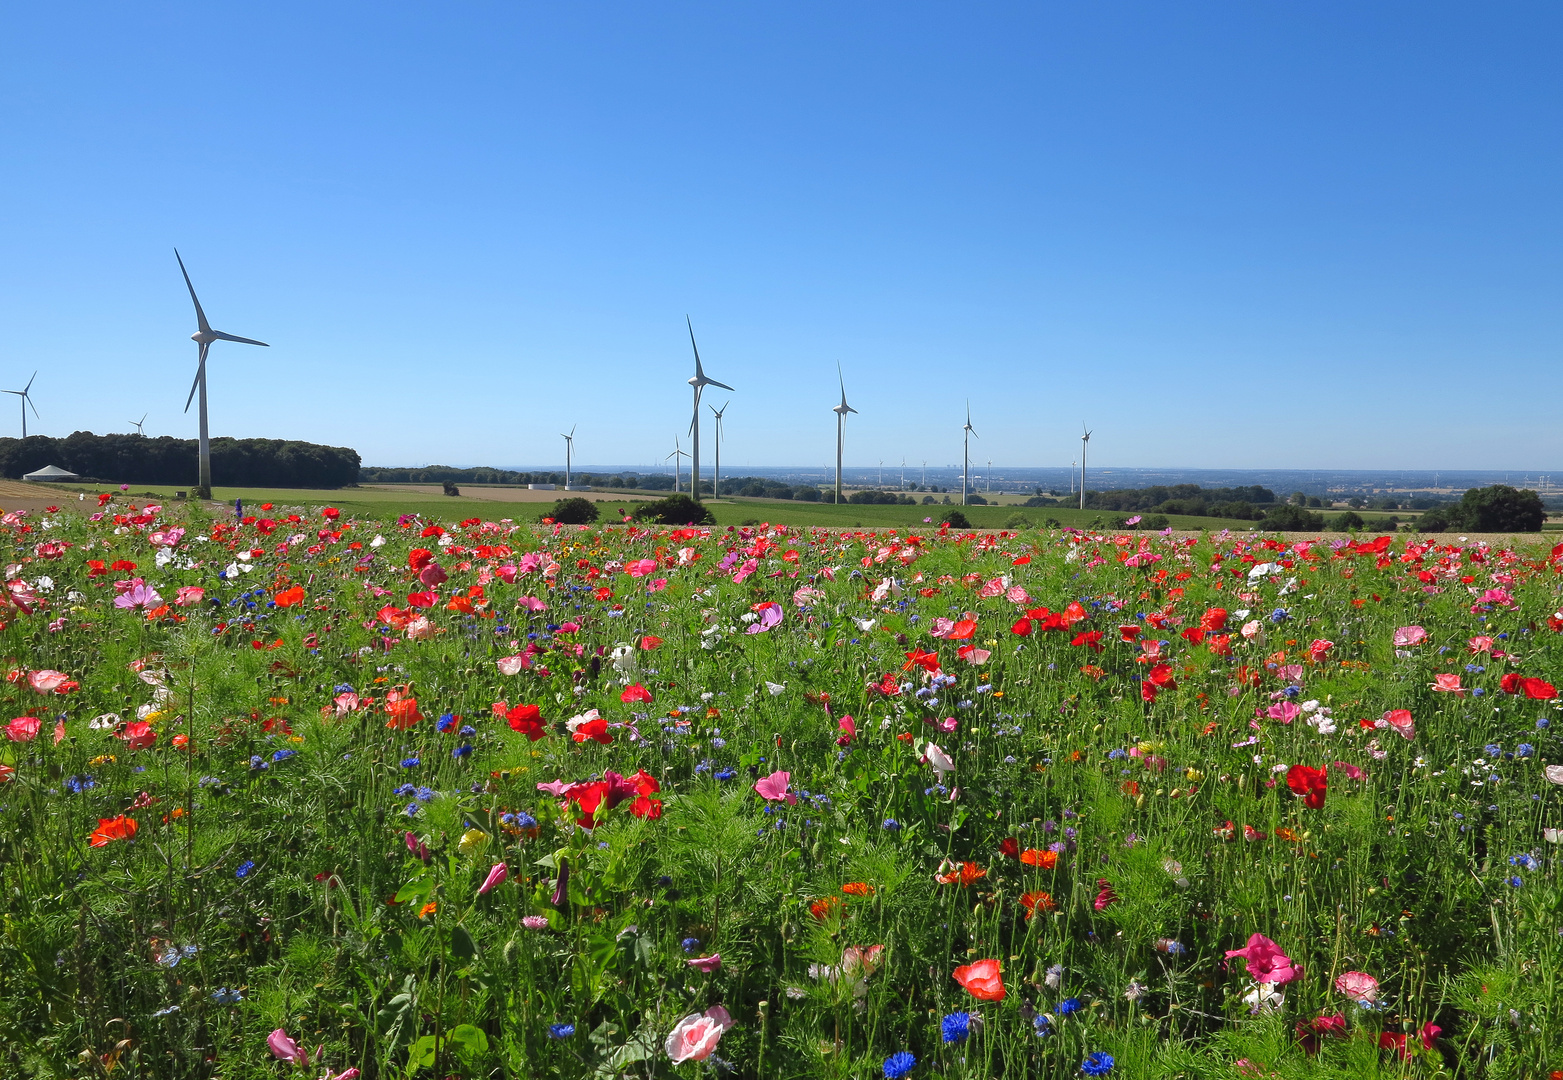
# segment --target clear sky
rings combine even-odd
[[[123,430],[146,411],[148,434],[195,435],[195,415],[181,412],[195,367],[194,319],[171,249],[180,247],[213,326],[272,346],[215,345],[211,363],[213,433],[298,438],[357,447],[368,464],[562,464],[562,431],[577,423],[577,463],[632,464],[662,459],[689,422],[689,314],[710,375],[734,385],[723,465],[823,463],[834,456],[835,362],[847,371],[849,462],[959,462],[963,399],[971,398],[975,457],[1002,465],[1068,465],[1084,420],[1094,428],[1093,465],[1552,469],[1563,464],[1563,184],[1563,9],[1552,3],[1021,3],[9,4],[0,11],[0,389],[37,377],[38,432]],[[0,434],[16,434],[15,398],[0,400]]]

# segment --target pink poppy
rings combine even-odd
[[[1410,711],[1403,709],[1385,711],[1382,718],[1383,724],[1393,729],[1408,741],[1415,736],[1414,720]]]
[[[25,716],[12,719],[5,730],[8,739],[13,742],[29,742],[36,738],[40,730],[40,721],[37,717]]]
[[[968,644],[959,648],[957,654],[959,658],[973,665],[985,665],[991,656],[991,651]]]
[[[668,1037],[665,1048],[671,1061],[676,1065],[688,1060],[703,1061],[710,1057],[724,1032],[733,1026],[733,1021],[726,1009],[719,1005],[712,1007],[702,1014],[692,1014],[680,1020]]]
[[[758,780],[753,786],[753,790],[767,801],[784,801],[791,805],[798,803],[797,796],[789,792],[790,773],[786,771],[778,771]]]
[[[644,577],[654,572],[657,566],[655,559],[648,559],[634,560],[626,563],[624,569],[633,578]]]
[[[1413,625],[1396,629],[1393,636],[1393,642],[1396,647],[1408,647],[1421,643],[1428,637],[1424,627]]]
[[[182,586],[178,590],[174,603],[178,606],[189,606],[200,603],[204,597],[205,588],[194,586]]]
[[[504,881],[508,875],[508,869],[505,863],[498,863],[492,867],[478,891],[479,895],[485,894]]]
[[[1362,769],[1352,764],[1342,761],[1332,761],[1329,767],[1345,772],[1349,779],[1356,780],[1360,779],[1365,775]]]
[[[1349,971],[1338,976],[1334,984],[1336,990],[1356,1001],[1370,1003],[1377,1000],[1380,985],[1377,979],[1363,972]]]
[[[514,676],[530,666],[530,658],[524,655],[518,654],[497,659],[496,665],[500,673],[509,676]]]
[[[547,606],[546,602],[536,597],[528,596],[524,596],[517,599],[516,606],[534,612],[540,612],[546,610]]]
[[[70,682],[68,676],[61,672],[47,669],[30,672],[28,678],[29,684],[33,690],[41,694],[58,693]]]
[[[1463,695],[1465,691],[1461,686],[1461,679],[1458,674],[1447,673],[1445,674],[1435,674],[1431,689],[1441,692],[1449,692],[1459,695]]]

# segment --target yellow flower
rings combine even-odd
[[[463,855],[470,855],[479,853],[486,849],[489,843],[489,836],[481,830],[475,829],[468,829],[462,836],[458,842],[458,852]]]

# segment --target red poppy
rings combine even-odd
[[[1118,628],[1122,642],[1134,642],[1140,633],[1142,628],[1137,625],[1131,624],[1129,625],[1120,625]]]
[[[1288,787],[1296,794],[1303,796],[1305,805],[1313,809],[1320,809],[1324,805],[1327,787],[1327,774],[1325,769],[1317,769],[1297,763],[1288,770],[1286,777]]]
[[[1089,631],[1077,634],[1071,642],[1071,645],[1088,647],[1099,654],[1104,651],[1104,646],[1100,643],[1104,635],[1101,631]]]
[[[1200,621],[1200,628],[1208,632],[1216,632],[1224,629],[1228,615],[1227,609],[1217,607],[1212,607],[1202,614]]]
[[[415,571],[420,571],[433,560],[433,552],[428,549],[416,548],[409,552],[408,559],[408,566]]]
[[[842,892],[849,895],[865,897],[873,894],[874,890],[873,886],[860,882],[852,882],[842,885]]]
[[[325,507],[322,511],[323,516],[330,520],[337,520],[340,516],[340,509],[333,507]]]
[[[430,609],[437,601],[437,594],[432,591],[410,592],[407,597],[408,608]]]
[[[273,599],[277,607],[283,608],[300,605],[305,599],[304,588],[296,585],[290,588],[276,592]]]
[[[643,635],[640,641],[640,648],[647,651],[656,649],[663,643],[663,639],[652,635]]]
[[[143,721],[136,721],[128,724],[118,735],[131,749],[143,749],[154,745],[156,741],[156,735],[149,724]]]
[[[1012,634],[1019,636],[1029,636],[1032,631],[1032,621],[1028,618],[1020,618],[1013,623],[1011,629]]]
[[[906,671],[916,666],[930,672],[938,672],[940,668],[938,654],[934,652],[922,652],[914,647],[912,651],[905,654],[907,661],[901,670]]]
[[[137,564],[130,561],[121,559],[116,561],[111,564],[110,569],[116,572],[129,572],[133,571],[137,568]]]
[[[423,719],[418,709],[416,697],[404,696],[395,690],[388,694],[384,710],[390,717],[385,726],[392,729],[405,730]]]
[[[1012,837],[1006,837],[1001,842],[999,850],[1002,855],[1012,858],[1019,858],[1020,852],[1016,838]]]
[[[973,636],[977,627],[976,621],[971,619],[963,619],[956,622],[946,637],[950,640],[966,640]]]
[[[547,730],[541,718],[541,711],[538,705],[518,704],[504,714],[509,725],[512,729],[528,736],[531,741],[536,741],[546,736]]]
[[[109,572],[103,560],[87,560],[89,578],[105,575]]]
[[[99,824],[92,834],[89,842],[91,847],[103,847],[114,841],[133,838],[139,828],[137,820],[120,815],[111,819],[99,819]]]
[[[973,997],[987,1001],[1001,1001],[1006,995],[1006,990],[1003,984],[999,962],[995,959],[983,959],[969,965],[960,966],[953,971],[952,977],[964,987]]]
[[[573,740],[578,743],[583,743],[588,740],[594,740],[604,745],[611,745],[613,736],[607,731],[607,719],[599,716],[576,727],[572,734]]]
[[[1197,645],[1203,642],[1206,635],[1206,630],[1195,628],[1189,628],[1181,631],[1180,636],[1192,644]]]
[[[639,703],[650,703],[654,700],[652,694],[644,685],[637,683],[625,688],[621,694],[621,702],[626,704]]]
[[[1093,904],[1095,911],[1101,911],[1117,902],[1119,898],[1113,888],[1112,884],[1106,879],[1098,879],[1099,892]]]

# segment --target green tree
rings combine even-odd
[[[1535,491],[1516,489],[1507,485],[1492,485],[1484,488],[1467,490],[1458,507],[1458,520],[1451,518],[1451,524],[1477,532],[1540,532],[1546,516],[1544,506],[1540,497]]]
[[[683,493],[677,493],[660,500],[642,503],[634,511],[632,516],[638,521],[648,521],[665,525],[715,525],[715,519],[710,510]]]

